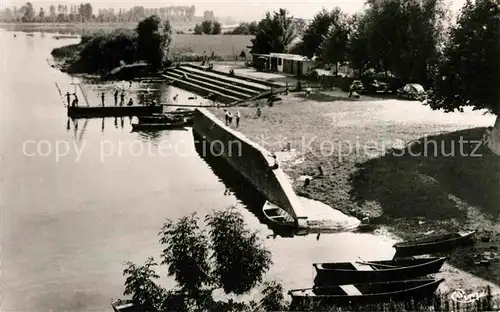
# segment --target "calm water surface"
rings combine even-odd
[[[259,231],[273,254],[274,265],[267,278],[281,280],[287,288],[310,286],[313,276],[312,262],[335,260],[350,260],[359,257],[382,258],[392,256],[391,241],[368,235],[354,234],[323,235],[318,241],[315,236],[267,239],[270,229],[260,222],[255,211],[241,198],[253,196],[236,190],[238,183],[223,165],[211,164],[196,153],[191,130],[148,134],[132,132],[129,118],[68,121],[61,98],[55,86],[56,81],[64,92],[72,89],[69,77],[50,67],[47,62],[52,48],[73,41],[53,39],[51,35],[30,37],[20,34],[15,39],[11,32],[0,31],[1,36],[2,170],[2,281],[3,311],[111,311],[110,299],[121,297],[123,290],[122,262],[128,260],[141,264],[149,256],[159,257],[160,251],[157,233],[164,219],[181,217],[196,211],[202,214],[236,204],[251,227]],[[158,86],[157,95],[165,101],[178,94],[180,101],[186,101],[189,94],[166,86]],[[178,147],[178,153],[161,154],[158,149],[161,142],[170,142]],[[90,102],[99,103],[96,91],[104,86],[87,86]],[[161,281],[167,287],[172,286],[172,280],[165,278]],[[231,196],[224,195],[227,186],[234,188]],[[56,148],[66,156],[56,158]],[[142,87],[134,85],[131,90]]]

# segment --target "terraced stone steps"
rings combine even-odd
[[[235,90],[234,86],[225,86],[224,84],[212,79],[210,83],[205,81],[202,77],[194,75],[189,72],[185,72],[181,70],[175,69],[177,70],[169,70],[170,73],[174,74],[178,77],[184,81],[188,81],[196,84],[203,87],[225,94],[232,96],[238,99],[244,99],[248,98],[252,96],[252,94],[244,93]],[[186,77],[183,77],[185,73]]]
[[[224,87],[238,92],[244,94],[248,96],[254,96],[260,94],[261,90],[259,91],[245,87],[243,87],[238,83],[226,81],[219,78],[212,77],[208,77],[200,74],[195,71],[193,71],[188,68],[182,68],[180,69],[172,69],[172,72],[181,73],[185,73],[190,78],[194,77],[195,79],[212,84],[217,84]]]
[[[248,81],[245,79],[238,77],[229,77],[228,75],[224,75],[210,71],[206,71],[192,66],[197,66],[195,65],[187,64],[180,67],[184,70],[193,72],[201,76],[206,77],[210,79],[216,79],[222,82],[236,85],[245,88],[253,90],[260,92],[270,91],[271,87],[263,83],[259,83]]]
[[[171,73],[167,72],[167,73],[161,75],[165,78],[172,81],[172,84],[177,86],[182,89],[189,90],[202,95],[207,96],[211,93],[217,95],[219,102],[226,103],[231,103],[236,102],[242,99],[223,93],[201,86],[197,83],[196,83],[183,79],[182,75],[175,73]]]
[[[255,78],[239,75],[241,76],[237,76],[238,79],[244,81],[252,83],[254,83],[265,86],[269,88],[274,88],[281,87],[281,85],[273,82]],[[221,70],[214,69],[210,72],[222,76],[229,77],[229,73]],[[184,66],[190,67],[202,71],[206,72],[204,67],[199,65],[191,64],[185,64]]]

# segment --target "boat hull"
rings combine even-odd
[[[348,267],[350,263],[342,263],[339,267],[343,265],[348,268],[328,268],[324,266],[327,264],[314,264],[317,273],[314,282],[315,286],[328,286],[348,284],[383,282],[411,279],[439,272],[447,257],[434,257],[426,259],[397,259],[385,261],[374,261],[369,263],[380,264],[370,271],[370,266],[365,266],[367,270],[355,269],[349,269]]]
[[[473,242],[472,238],[476,232],[471,232],[466,235],[462,236],[451,237],[443,237],[443,239],[439,241],[439,237],[434,241],[428,241],[429,239],[416,240],[413,242],[404,242],[395,244],[394,247],[396,250],[395,258],[404,257],[418,255],[433,254],[437,254],[450,251],[462,245],[469,244]]]
[[[162,113],[164,107],[158,106],[116,106],[94,107],[71,107],[71,106],[67,108],[67,113],[68,117],[73,118],[92,118],[113,117],[136,116],[145,116]]]
[[[438,280],[421,280],[418,286],[414,287],[408,285],[416,281],[399,281],[383,283],[362,284],[354,285],[361,289],[365,287],[374,287],[377,289],[386,290],[379,293],[361,294],[357,295],[337,294],[328,294],[328,287],[325,289],[315,287],[315,291],[322,291],[322,295],[303,295],[294,291],[288,292],[292,297],[292,304],[302,306],[313,304],[316,305],[341,306],[358,305],[375,304],[385,302],[399,302],[420,301],[432,297],[439,285],[444,279]]]

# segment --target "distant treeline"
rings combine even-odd
[[[37,9],[33,6],[31,2],[28,2],[21,7],[6,8],[0,12],[0,21],[7,22],[21,22],[25,23],[36,22],[66,23],[71,22],[137,22],[149,16],[156,15],[163,19],[168,19],[176,21],[191,21],[195,20],[195,14],[196,10],[195,6],[174,6],[158,8],[145,8],[142,6],[135,6],[130,9],[98,9],[96,12],[90,3],[83,3],[78,5],[56,4],[50,5],[48,13],[41,7]]]

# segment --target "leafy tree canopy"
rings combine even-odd
[[[273,15],[269,12],[266,13],[266,17],[259,22],[258,26],[258,30],[255,38],[251,40],[252,44],[251,53],[262,54],[277,53],[281,53],[285,52],[290,44],[296,37],[295,26],[293,18],[289,15],[288,11],[284,9],[280,9],[279,11],[273,13]]]
[[[151,258],[141,267],[127,261],[123,274],[127,276],[124,295],[131,295],[134,303],[153,311],[242,311],[249,308],[247,304],[217,301],[212,298],[212,291],[221,288],[227,293],[232,293],[237,295],[246,293],[262,282],[264,274],[269,270],[271,263],[271,254],[262,245],[255,232],[248,230],[241,215],[233,207],[227,210],[214,212],[206,217],[207,231],[201,227],[196,214],[181,218],[177,221],[167,220],[159,232],[160,242],[163,246],[161,265],[167,265],[169,276],[173,276],[178,288],[168,291],[156,284],[155,280],[159,278],[154,269],[158,264]],[[264,284],[263,298],[259,305],[265,309],[283,307],[283,290],[280,284],[272,282]]]
[[[160,68],[164,60],[166,55],[168,55],[168,51],[172,38],[172,28],[168,20],[164,22],[156,15],[153,15],[141,21],[136,28],[138,44],[138,56],[152,65],[154,69]]]
[[[457,24],[451,31],[450,38],[445,47],[443,57],[438,68],[434,85],[428,102],[432,108],[448,111],[459,110],[464,106],[472,106],[477,109],[487,109],[498,116],[500,112],[500,64],[499,60],[500,52],[500,3],[495,0],[478,0],[474,2],[468,0],[464,6],[458,18]]]

